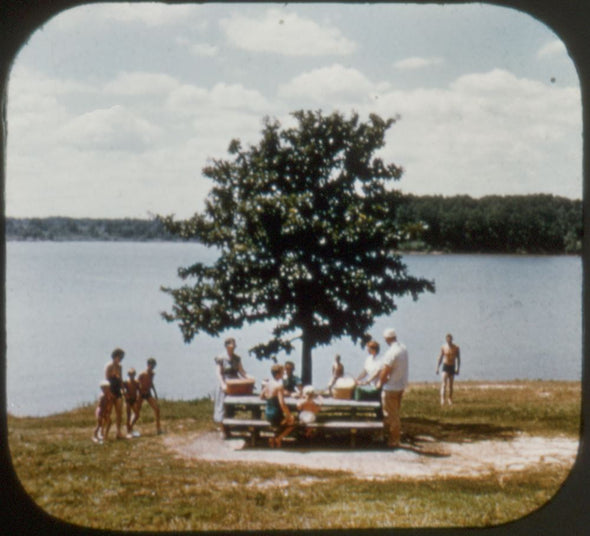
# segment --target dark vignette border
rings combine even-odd
[[[13,469],[8,444],[6,405],[6,328],[5,291],[6,265],[4,181],[7,126],[6,120],[7,88],[12,63],[18,52],[36,29],[61,11],[84,4],[97,3],[93,0],[0,0],[0,182],[2,187],[0,191],[0,276],[3,282],[0,292],[1,307],[0,316],[0,534],[21,535],[105,534],[105,531],[74,526],[50,516],[36,506],[23,489]],[[587,315],[583,314],[582,410],[580,451],[572,472],[557,495],[542,508],[512,523],[484,529],[381,529],[362,532],[374,534],[418,534],[422,535],[483,534],[487,536],[531,534],[575,536],[586,534],[590,523],[590,460],[589,447],[590,435],[585,423],[590,411],[590,375],[588,350],[590,341]],[[527,13],[548,26],[563,40],[576,67],[580,80],[583,121],[583,197],[584,231],[590,223],[590,201],[587,193],[590,177],[590,141],[586,135],[590,126],[590,0],[491,0],[484,3],[515,9]],[[590,310],[590,299],[587,287],[589,271],[588,260],[590,249],[587,234],[583,242],[583,311]],[[472,2],[458,0],[436,1],[415,0],[398,3],[431,4],[436,3],[463,4]],[[190,0],[169,0],[162,3],[191,3]],[[335,534],[343,531],[321,531],[325,534]],[[118,0],[101,0],[105,3]],[[328,2],[339,3],[332,0],[322,0]]]

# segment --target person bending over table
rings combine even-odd
[[[363,370],[356,379],[357,385],[354,392],[354,399],[358,401],[361,400],[380,400],[380,391],[376,386],[379,379],[379,374],[383,364],[382,358],[378,357],[380,346],[377,341],[372,340],[367,343],[367,349],[369,353],[366,357]]]
[[[216,371],[218,380],[217,388],[215,392],[214,405],[214,422],[221,422],[225,416],[225,411],[224,404],[227,387],[226,380],[230,379],[249,378],[243,367],[241,357],[235,353],[236,343],[235,338],[227,338],[225,342],[226,355],[220,355],[215,358]]]

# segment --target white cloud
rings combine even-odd
[[[129,151],[133,152],[142,151],[153,145],[159,133],[157,128],[141,117],[137,117],[122,106],[117,105],[107,109],[96,110],[76,117],[58,131],[57,135],[58,139],[80,150],[99,151]]]
[[[395,68],[401,70],[413,70],[426,68],[432,66],[443,64],[444,62],[443,58],[435,57],[428,58],[416,57],[411,57],[395,62],[394,65]]]
[[[335,64],[329,67],[319,68],[302,74],[294,78],[286,84],[279,86],[279,96],[284,99],[301,100],[309,100],[315,102],[335,104],[339,103],[364,102],[371,98],[375,92],[382,92],[390,86],[386,83],[376,84],[370,81],[366,76],[356,69],[345,67],[339,64]]]
[[[227,109],[240,111],[244,113],[254,112],[259,114],[266,112],[273,107],[262,94],[256,90],[249,89],[240,84],[217,83],[209,90],[201,87],[185,84],[174,89],[167,98],[166,103],[167,108],[177,114],[200,114],[204,109],[219,110]]]
[[[210,92],[211,104],[218,108],[229,108],[253,111],[261,111],[268,110],[269,105],[265,98],[258,91],[245,88],[242,84],[237,84],[217,83]]]
[[[208,43],[197,43],[190,46],[190,50],[193,55],[200,57],[214,57],[218,55],[219,51],[219,47],[212,45]]]
[[[16,145],[29,154],[36,154],[38,150],[43,151],[43,146],[52,140],[47,136],[71,119],[71,113],[67,110],[75,95],[82,94],[87,97],[95,96],[98,92],[95,87],[71,80],[48,77],[36,71],[20,67],[12,69],[8,89],[8,106],[7,119],[9,130],[8,143],[11,148]],[[12,151],[7,154],[11,155]]]
[[[387,117],[399,113],[403,119],[390,130],[384,153],[392,161],[403,166],[406,172],[400,184],[401,190],[424,194],[440,193],[446,195],[463,193],[474,196],[539,192],[548,192],[571,197],[581,197],[582,126],[580,91],[576,88],[561,88],[518,77],[503,70],[494,70],[486,73],[472,74],[458,78],[445,89],[421,89],[390,92],[382,95],[375,105],[365,111],[375,111]]]
[[[510,72],[500,69],[495,69],[486,73],[479,73],[464,75],[460,77],[451,84],[451,89],[464,94],[476,94],[491,95],[496,98],[509,96],[512,99],[525,95],[543,93],[550,89],[544,84],[537,81],[524,78],[519,78]]]
[[[541,59],[552,58],[556,56],[567,55],[567,50],[564,44],[561,40],[555,40],[546,44],[538,50],[537,54],[537,58]]]
[[[176,79],[170,76],[165,74],[141,72],[126,72],[118,75],[117,78],[105,84],[104,91],[107,93],[132,96],[151,95],[157,95],[166,94],[180,85]]]
[[[96,88],[89,84],[72,79],[66,79],[46,76],[39,72],[17,64],[10,73],[9,90],[13,98],[17,98],[21,94],[29,94],[46,95],[51,94],[56,96],[74,93],[96,93]]]
[[[190,114],[206,105],[208,101],[208,92],[206,89],[187,84],[184,84],[173,90],[168,96],[165,103],[167,109],[177,114]]]
[[[156,2],[134,3],[122,3],[88,5],[72,8],[57,15],[52,23],[62,29],[78,28],[92,21],[113,21],[125,23],[139,23],[151,28],[156,27],[186,23],[188,17],[194,17],[198,6],[190,5],[168,5]]]
[[[325,25],[321,25],[310,19],[303,18],[294,13],[286,13],[276,9],[269,9],[263,18],[234,15],[220,21],[220,25],[228,40],[237,47],[256,52],[269,52],[293,56],[347,55],[353,52],[356,48],[356,44],[344,37],[336,27]]]

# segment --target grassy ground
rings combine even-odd
[[[90,441],[93,425],[93,407],[83,407],[67,413],[43,418],[9,418],[9,447],[17,475],[34,501],[51,515],[79,525],[98,528],[132,530],[241,530],[386,527],[488,526],[514,520],[540,507],[556,493],[568,472],[567,467],[501,474],[480,478],[450,478],[426,481],[396,480],[368,481],[356,479],[343,472],[310,470],[272,465],[211,462],[178,458],[165,447],[164,437],[214,430],[211,401],[161,402],[165,436],[156,436],[150,409],[145,407],[141,420],[142,438],[130,441],[113,441],[97,446]],[[462,381],[457,389],[454,408],[440,409],[435,384],[413,385],[404,398],[402,412],[405,440],[424,434],[449,442],[510,438],[518,432],[546,436],[563,435],[578,438],[580,425],[580,384],[575,382],[512,382],[497,386]]]

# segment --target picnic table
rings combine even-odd
[[[379,431],[383,429],[381,406],[379,401],[364,401],[346,400],[329,397],[324,397],[315,422],[307,424],[296,422],[296,428],[317,430],[329,435],[345,433],[349,434],[351,446],[355,446],[357,434]],[[223,430],[226,438],[231,438],[233,433],[249,433],[251,445],[255,445],[261,431],[272,431],[272,426],[264,417],[265,400],[261,399],[259,395],[226,396],[224,402],[226,418],[222,422]],[[297,413],[296,405],[302,399],[290,397],[285,397],[285,403],[293,413]]]

